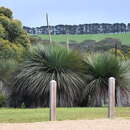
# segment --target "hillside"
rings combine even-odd
[[[114,38],[119,40],[123,43],[121,44],[130,45],[130,33],[121,33],[119,34],[92,34],[76,35],[70,35],[69,34],[68,39],[72,42],[80,43],[86,40],[92,40],[99,41],[106,38]],[[59,43],[60,42],[66,42],[67,36],[65,35],[52,35],[52,40]],[[48,35],[36,35],[38,36],[45,40],[48,40],[49,39]]]

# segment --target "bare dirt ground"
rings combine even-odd
[[[27,123],[0,123],[0,130],[130,130],[130,120],[122,119],[115,119],[111,120],[107,119],[100,119],[96,120],[82,120],[66,121],[57,121],[49,122]]]

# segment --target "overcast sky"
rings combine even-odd
[[[75,24],[94,23],[109,23],[122,22],[126,23],[130,22],[130,0],[0,0],[0,6],[4,6],[9,8],[13,11],[14,15],[13,13],[14,18],[18,19],[22,21],[23,25],[33,27],[39,26],[46,25],[45,14],[47,11],[49,15],[49,22],[51,25],[62,24]]]

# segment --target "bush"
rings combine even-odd
[[[129,77],[130,69],[129,67],[130,65],[128,61],[123,61],[118,57],[116,57],[107,53],[106,54],[102,53],[104,54],[96,54],[88,56],[85,58],[86,70],[86,76],[90,78],[86,79],[86,86],[83,92],[85,98],[87,101],[89,96],[90,101],[93,106],[98,105],[96,106],[101,106],[103,101],[105,105],[108,95],[107,96],[108,91],[108,78],[113,77],[117,78],[116,79],[116,93],[120,88],[121,92],[123,92],[128,89],[127,88],[129,85]],[[118,98],[121,98],[117,96],[118,94],[116,96],[116,101],[117,105],[120,104]]]
[[[20,56],[24,50],[24,49],[27,50],[30,46],[30,42],[29,38],[27,34],[23,29],[21,22],[17,20],[12,18],[12,13],[9,9],[2,7],[0,7],[0,58],[14,58],[19,59],[20,57]]]
[[[41,45],[33,49],[31,54],[29,58],[27,60],[24,65],[21,69],[20,73],[16,76],[14,86],[14,88],[18,90],[16,91],[25,97],[27,97],[26,101],[30,99],[34,99],[33,101],[37,100],[37,102],[41,99],[42,106],[49,106],[49,83],[52,79],[57,81],[57,105],[60,106],[78,106],[80,99],[79,97],[81,93],[80,94],[82,88],[84,84],[84,82],[81,77],[84,66],[82,62],[81,57],[78,52],[70,51],[68,53],[67,49],[60,46],[47,46],[45,47]]]
[[[7,8],[3,7],[0,7],[0,15],[3,15],[9,18],[12,18],[12,14],[13,14],[11,10]]]
[[[0,94],[0,107],[5,107],[6,105],[6,98],[1,92]]]

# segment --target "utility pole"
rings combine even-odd
[[[48,31],[49,38],[49,42],[52,43],[51,33],[49,24],[48,15],[46,12],[46,19]]]

